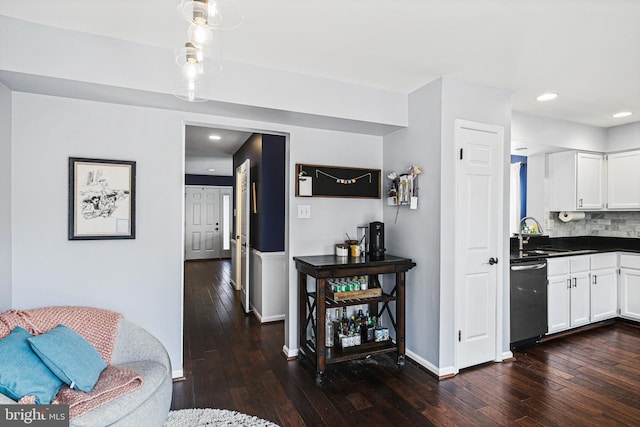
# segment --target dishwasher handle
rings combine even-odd
[[[519,271],[534,270],[538,270],[543,269],[546,267],[546,263],[538,263],[540,264],[522,265],[512,265],[511,268],[512,271]]]

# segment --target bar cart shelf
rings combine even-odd
[[[399,367],[404,366],[405,346],[405,273],[416,265],[411,259],[387,255],[380,259],[372,259],[368,257],[349,258],[332,255],[294,257],[298,274],[299,298],[299,324],[300,360],[308,358],[316,367],[316,384],[321,385],[327,365],[358,359],[380,354],[393,352],[397,353]],[[396,342],[390,340],[365,343],[344,349],[325,346],[325,322],[326,310],[355,305],[368,305],[372,315],[379,316],[385,312],[388,314],[395,332]],[[380,286],[379,274],[395,274],[395,284],[391,292],[379,296],[335,301],[329,297],[330,293],[326,279],[366,275],[374,286]],[[307,289],[307,276],[316,278],[316,291]],[[395,302],[395,310],[391,310],[390,302]],[[310,332],[315,341],[308,338]]]

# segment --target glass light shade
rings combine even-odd
[[[189,42],[190,42],[196,47],[200,48],[204,48],[212,42],[214,36],[213,31],[209,26],[203,23],[199,23],[195,22],[190,25],[187,32]]]
[[[188,22],[205,24],[213,29],[228,30],[236,28],[241,25],[244,19],[244,11],[238,0],[181,0],[179,8]]]
[[[173,94],[177,97],[186,101],[193,102],[203,102],[209,100],[209,87],[211,83],[211,77],[222,70],[221,49],[217,50],[213,49],[201,49],[196,47],[190,43],[186,43],[185,46],[177,50],[175,59],[177,65],[174,79],[173,90]],[[220,44],[213,44],[219,48]]]
[[[208,101],[210,96],[209,92],[207,79],[203,78],[196,80],[185,79],[180,73],[174,84],[173,93],[177,98],[190,102],[204,102]]]

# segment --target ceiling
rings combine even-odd
[[[245,20],[239,28],[221,33],[225,60],[290,71],[399,92],[408,93],[442,75],[512,91],[513,110],[600,127],[608,127],[640,120],[640,1],[636,0],[384,0],[239,0],[245,10]],[[0,14],[51,26],[88,32],[157,46],[174,47],[178,0],[56,0],[31,0],[27,2],[0,1]],[[540,102],[534,97],[545,92],[559,93],[557,100]],[[634,111],[634,115],[619,120],[610,116],[618,111]],[[187,150],[201,150],[197,144]]]

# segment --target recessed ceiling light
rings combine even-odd
[[[537,99],[535,100],[542,101],[548,101],[557,98],[558,94],[554,93],[544,93],[535,98]]]
[[[215,170],[214,168],[208,168],[207,171],[212,172],[216,171]]]
[[[624,111],[626,112],[619,112],[612,115],[613,118],[618,118],[627,117],[633,114],[633,113],[629,111]]]
[[[209,136],[209,139],[214,140],[219,140],[222,138],[218,135],[213,134]]]
[[[513,151],[524,151],[528,149],[525,147],[518,147],[513,149],[515,150]]]

